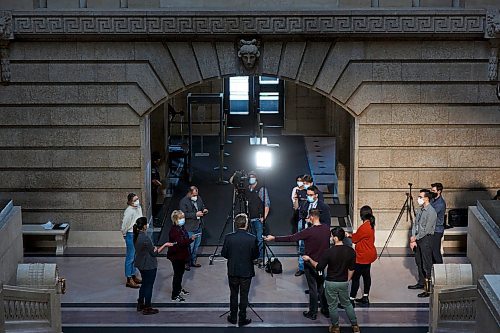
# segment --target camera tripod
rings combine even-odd
[[[233,192],[233,197],[231,209],[229,212],[218,239],[217,245],[213,253],[209,257],[209,265],[213,265],[213,260],[214,262],[215,257],[220,256],[221,253],[217,254],[218,249],[220,246],[226,230],[229,224],[233,224],[233,233],[234,231],[234,225],[233,223],[235,215],[240,213],[244,213],[248,215],[248,201],[243,190],[238,190],[240,189],[235,188]]]
[[[406,199],[393,226],[391,231],[379,255],[378,259],[380,259],[384,251],[387,247],[397,227],[401,220],[402,216],[406,213],[406,222],[410,222],[412,226],[414,222],[415,211],[415,207],[413,202],[412,191],[412,183],[408,183],[409,188],[409,192],[405,193],[406,195]]]

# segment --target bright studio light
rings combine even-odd
[[[256,167],[259,168],[263,168],[267,169],[272,167],[272,155],[270,151],[262,151],[262,150],[256,152]]]

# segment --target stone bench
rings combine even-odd
[[[48,230],[44,229],[42,225],[34,224],[23,224],[22,227],[23,236],[39,236],[43,238],[54,236],[55,237],[56,251],[56,256],[62,256],[67,245],[67,240],[69,229],[69,223],[62,229],[50,229]],[[40,245],[42,247],[48,247],[46,241],[41,240],[38,242],[36,242],[36,245]]]

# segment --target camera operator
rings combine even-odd
[[[257,239],[251,234],[246,231],[248,227],[248,217],[244,214],[238,214],[235,218],[234,225],[236,229],[235,232],[226,235],[221,253],[224,258],[228,259],[227,264],[229,285],[230,289],[230,315],[226,318],[231,324],[237,324],[238,304],[238,293],[240,297],[238,323],[239,326],[244,326],[249,324],[252,320],[246,318],[246,309],[248,305],[248,295],[252,278],[255,274],[253,260],[257,259],[259,252]]]
[[[421,207],[416,216],[415,221],[412,227],[412,235],[410,239],[410,249],[415,250],[416,248],[415,259],[418,269],[419,280],[416,285],[407,286],[410,289],[424,289],[424,292],[418,294],[418,297],[429,297],[430,293],[430,284],[432,264],[432,239],[435,228],[437,217],[436,212],[430,203],[433,194],[427,189],[421,189],[418,198],[418,203]]]
[[[277,236],[269,235],[263,238],[265,241],[288,242],[295,242],[299,240],[303,240],[305,245],[304,251],[306,255],[316,261],[320,259],[323,254],[330,246],[330,229],[329,225],[320,223],[320,211],[317,209],[312,209],[309,213],[309,218],[312,226],[292,235],[284,236]],[[328,308],[323,291],[323,284],[324,282],[323,275],[318,273],[315,268],[310,265],[305,265],[305,274],[309,289],[309,310],[302,313],[305,317],[312,320],[316,320],[318,307],[318,299],[320,300],[322,313],[328,316]]]
[[[248,202],[248,210],[251,228],[251,232],[257,237],[259,248],[259,257],[256,261],[256,263],[261,264],[263,255],[263,243],[262,239],[263,229],[263,224],[269,213],[270,205],[269,192],[266,188],[258,184],[256,172],[252,171],[248,173],[248,190],[246,194]]]
[[[433,259],[433,263],[438,264],[442,264],[443,260],[441,252],[441,244],[444,232],[445,226],[445,221],[446,203],[442,197],[443,185],[440,183],[432,183],[431,186],[431,191],[435,197],[431,201],[431,206],[435,209],[437,216],[437,220],[435,230],[433,236],[432,249]]]
[[[198,188],[195,186],[191,186],[186,196],[181,199],[179,204],[179,208],[185,215],[185,228],[188,233],[188,237],[191,237],[196,234],[197,236],[190,246],[190,259],[186,266],[186,270],[190,270],[190,267],[201,267],[201,264],[197,263],[197,252],[201,243],[201,239],[203,226],[203,218],[208,212],[201,197],[198,193]]]

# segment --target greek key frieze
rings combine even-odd
[[[258,15],[227,15],[217,16],[211,14],[203,16],[189,15],[159,14],[153,15],[121,13],[107,16],[101,15],[76,15],[68,12],[62,15],[55,16],[36,14],[13,14],[13,33],[21,35],[47,34],[54,35],[70,34],[79,35],[93,34],[136,35],[202,34],[366,34],[385,34],[422,33],[427,34],[462,33],[484,34],[486,16],[482,14],[469,14],[459,15],[430,13],[426,15],[344,15],[338,14],[328,15],[324,14],[316,15]]]

